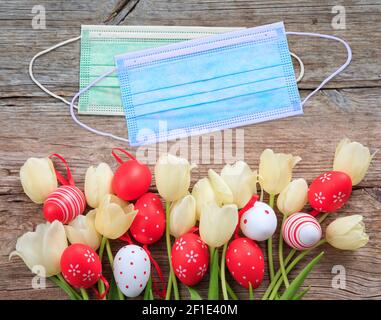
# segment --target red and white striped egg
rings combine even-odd
[[[83,213],[86,207],[86,202],[85,197],[82,191],[78,188],[74,186],[70,185],[65,185],[58,188],[48,196],[46,200],[44,201],[43,210],[44,217],[50,222],[57,220],[65,224],[69,223],[73,220],[79,215]]]
[[[264,275],[264,257],[261,249],[256,242],[248,238],[241,237],[234,240],[228,246],[226,254],[226,265],[232,276],[240,285],[246,288],[249,288],[249,283],[251,283],[252,288],[257,288],[262,282]]]
[[[303,250],[308,249],[312,247],[320,241],[322,234],[322,230],[320,225],[316,218],[315,218],[309,214],[300,212],[291,215],[287,218],[282,227],[283,237],[284,241],[291,247],[297,250]]]
[[[191,286],[195,285],[202,280],[209,266],[209,253],[207,245],[203,242],[199,236],[193,233],[188,233],[183,235],[175,241],[172,250],[172,265],[175,274],[180,281],[186,285]]]

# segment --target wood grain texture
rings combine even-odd
[[[341,1],[347,12],[347,30],[333,30],[331,26],[332,7],[337,1],[223,1],[211,0],[161,1],[157,0],[123,1],[53,1],[41,0],[37,3],[45,6],[47,11],[47,30],[35,30],[31,28],[31,9],[33,4],[24,0],[12,0],[0,2],[0,66],[0,289],[0,299],[66,299],[65,294],[49,281],[47,290],[32,290],[31,285],[32,274],[18,258],[8,261],[8,255],[14,248],[17,237],[42,222],[41,207],[33,203],[23,194],[17,172],[28,156],[44,156],[57,151],[67,158],[79,187],[83,187],[85,170],[89,165],[104,161],[117,168],[110,154],[110,148],[122,145],[82,130],[73,123],[69,115],[67,106],[48,97],[35,86],[28,77],[27,69],[30,58],[39,51],[58,42],[78,35],[82,24],[178,25],[233,26],[254,26],[284,20],[287,30],[316,32],[334,34],[347,40],[353,48],[353,63],[305,106],[306,115],[244,127],[244,136],[236,141],[236,145],[244,146],[244,158],[253,169],[257,167],[260,153],[268,146],[278,152],[288,152],[299,155],[304,159],[295,169],[295,177],[305,177],[309,182],[320,173],[331,168],[335,145],[344,136],[357,140],[370,147],[372,151],[381,148],[381,81],[380,51],[381,47],[381,1]],[[381,299],[381,161],[376,155],[365,179],[357,186],[348,205],[329,219],[350,214],[362,214],[371,240],[367,246],[355,252],[342,252],[324,245],[325,256],[306,281],[312,288],[306,299]],[[306,66],[306,76],[300,84],[301,95],[305,96],[327,75],[345,61],[345,50],[338,45],[322,40],[290,37],[291,50],[301,56]],[[36,65],[35,74],[49,88],[62,95],[71,97],[78,87],[79,44],[75,43],[41,58]],[[126,135],[124,118],[87,116],[81,118],[89,125],[121,135]],[[346,290],[332,289],[333,265],[344,265],[347,275]],[[188,159],[207,150],[213,155],[217,147],[203,138],[198,139],[200,146],[188,148]],[[192,175],[192,183],[206,175],[208,168],[222,169],[224,163],[201,163]],[[152,252],[166,273],[167,263],[164,241],[152,246]],[[206,278],[197,288],[205,296],[207,285]],[[267,274],[265,281],[256,292],[256,298],[265,290],[267,282]],[[247,293],[237,286],[233,285],[241,298],[247,298]],[[159,152],[159,146],[149,146],[147,152]],[[116,251],[121,243],[113,242],[113,247]],[[106,275],[110,276],[110,268],[105,265]],[[182,289],[182,294],[185,298],[188,294]]]

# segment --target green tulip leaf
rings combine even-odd
[[[307,288],[301,291],[295,295],[292,299],[293,300],[301,300],[305,295],[306,294],[308,293],[311,288],[311,286],[308,286]]]
[[[152,289],[152,276],[150,276],[146,286],[144,296],[144,300],[154,300],[154,297]]]
[[[208,300],[218,300],[219,298],[219,264],[218,253],[218,249],[213,249],[215,250],[211,250],[211,257],[210,274],[209,285],[208,296]]]
[[[190,300],[203,300],[202,298],[196,289],[192,288],[193,287],[186,286],[187,290],[188,289],[190,296]]]

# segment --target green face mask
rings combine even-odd
[[[92,81],[109,70],[115,67],[114,56],[121,54],[166,45],[177,42],[236,30],[240,28],[193,27],[143,26],[116,26],[94,25],[83,25],[81,31],[80,81],[80,89],[85,88]],[[109,76],[79,97],[79,113],[84,114],[113,115],[124,115],[119,88],[119,82],[116,73]]]

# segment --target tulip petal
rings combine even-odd
[[[196,222],[196,201],[192,195],[187,195],[173,204],[170,210],[170,231],[172,235],[176,238],[178,238],[189,231],[193,227],[195,226]]]
[[[209,169],[208,172],[209,179],[216,196],[217,203],[220,205],[225,204],[232,204],[234,199],[233,198],[233,194],[229,187],[226,183],[213,169]]]

